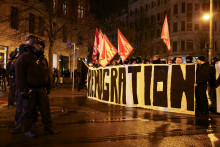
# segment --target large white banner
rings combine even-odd
[[[119,66],[100,68],[90,68],[88,72],[88,97],[103,102],[125,106],[132,107],[139,107],[151,109],[156,110],[161,110],[189,114],[195,114],[195,90],[194,86],[196,74],[196,66],[193,64],[169,65],[165,64],[141,64],[139,65],[131,65]]]

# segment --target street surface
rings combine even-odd
[[[196,116],[181,114],[137,108],[125,107],[98,102],[87,98],[86,88],[79,92],[76,90],[71,93],[71,87],[67,87],[63,88],[57,88],[53,89],[50,95],[51,112],[53,123],[53,128],[60,131],[60,133],[55,135],[43,135],[43,126],[39,117],[36,130],[40,135],[36,138],[30,138],[23,133],[14,135],[10,134],[10,130],[14,127],[14,114],[15,108],[7,108],[7,93],[0,93],[0,147],[13,147],[17,146],[26,147],[56,147],[60,146],[65,147],[117,147],[119,146],[134,147],[138,146],[143,147],[149,146],[150,147],[183,147],[194,146],[203,147],[220,146],[220,115],[211,114],[209,118],[203,117],[194,118]]]

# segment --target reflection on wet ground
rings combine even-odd
[[[220,127],[219,128],[220,116],[212,114],[208,117],[196,117],[192,115],[181,114],[137,108],[123,107],[121,106],[98,102],[87,98],[85,95],[79,95],[74,95],[74,99],[71,95],[67,95],[64,97],[51,97],[50,101],[51,107],[51,114],[54,121],[54,125],[59,128],[67,128],[66,133],[69,130],[76,130],[84,132],[84,134],[79,132],[71,132],[72,137],[54,140],[48,140],[47,143],[60,144],[66,144],[85,143],[110,142],[128,140],[148,139],[148,146],[160,146],[166,137],[192,136],[199,135],[206,136],[209,140],[209,144],[213,146],[218,142],[218,137],[215,133],[219,133]],[[7,114],[1,108],[0,113],[4,114],[0,116],[0,129],[10,129],[15,126],[13,123],[14,109],[3,108],[7,110]],[[38,127],[43,127],[43,125],[38,121]],[[22,145],[30,145],[30,143],[23,142]],[[94,131],[96,135],[90,134]],[[99,129],[102,131],[99,133]]]

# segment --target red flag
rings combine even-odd
[[[119,30],[118,28],[118,54],[121,56],[123,64],[124,62],[128,56],[129,56],[133,49],[133,48],[122,34]]]
[[[102,53],[103,45],[103,35],[101,30],[100,29],[98,37],[99,39],[99,43],[98,47],[99,53],[100,55]]]
[[[96,58],[99,53],[98,47],[99,45],[99,41],[98,32],[96,28],[96,33],[94,43],[93,49],[93,53],[92,57],[93,63],[96,63],[97,62],[97,58]]]
[[[117,50],[115,48],[110,42],[104,34],[103,39],[103,47],[101,53],[99,57],[99,62],[102,67],[105,67],[112,59],[117,53]]]
[[[169,32],[168,25],[167,16],[166,14],[165,18],[162,31],[161,38],[162,40],[163,38],[163,41],[166,45],[169,51],[171,49],[170,45]]]

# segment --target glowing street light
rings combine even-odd
[[[209,20],[210,19],[210,15],[209,14],[205,14],[203,17],[204,20]]]

